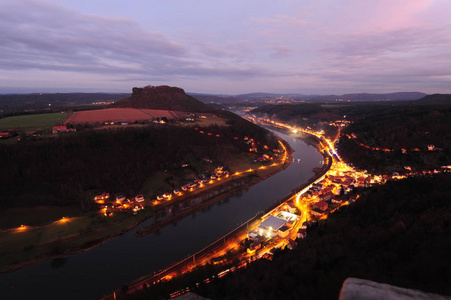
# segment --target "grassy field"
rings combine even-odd
[[[60,219],[44,226],[30,226],[14,228],[7,230],[0,230],[0,244],[2,248],[0,252],[0,271],[5,271],[16,263],[28,261],[40,257],[47,257],[53,255],[57,255],[78,249],[87,243],[97,244],[99,240],[119,233],[122,231],[135,225],[138,220],[152,214],[151,210],[141,211],[136,217],[129,214],[117,214],[113,217],[109,218],[105,218],[101,215],[97,215],[60,218]]]
[[[81,211],[78,207],[74,206],[57,207],[43,206],[37,206],[39,207],[27,208],[13,208],[2,210],[0,212],[0,230],[12,228],[16,228],[23,224],[31,226],[40,226],[49,224],[62,218],[63,217],[73,217],[82,215]]]
[[[9,117],[0,119],[0,130],[13,130],[17,129],[26,130],[34,130],[51,128],[53,126],[62,122],[66,117],[68,113],[49,113],[47,114],[42,114],[28,115]]]

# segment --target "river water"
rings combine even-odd
[[[280,133],[276,133],[283,139],[288,142],[295,151],[292,156],[296,161],[283,171],[237,194],[183,219],[156,232],[143,237],[135,237],[135,231],[149,225],[153,220],[148,220],[130,231],[86,252],[55,260],[47,261],[30,265],[11,273],[0,274],[0,299],[96,299],[144,275],[154,272],[203,248],[278,200],[289,194],[293,189],[307,181],[314,175],[313,168],[322,166],[322,156],[315,148],[303,141]]]

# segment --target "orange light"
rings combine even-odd
[[[68,218],[64,217],[62,217],[58,222],[63,224],[68,222],[70,220]]]
[[[24,231],[28,229],[28,226],[24,225],[19,225],[21,226],[16,229],[19,231]]]

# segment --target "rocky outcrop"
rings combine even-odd
[[[402,288],[386,284],[378,283],[372,281],[354,278],[347,278],[343,284],[340,294],[339,300],[378,300],[382,299],[387,300],[435,300],[451,300],[451,297],[428,293],[416,290]]]
[[[124,108],[129,107],[133,108],[166,110],[192,112],[215,112],[215,109],[203,103],[191,96],[187,95],[183,89],[176,87],[164,86],[149,86],[151,85],[141,88],[133,87],[131,97],[119,101],[108,106],[112,108]]]

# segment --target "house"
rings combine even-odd
[[[314,204],[313,205],[313,206],[321,210],[322,211],[326,211],[328,209],[328,205],[326,201],[323,200],[318,202]]]
[[[322,199],[325,199],[323,200],[328,201],[334,197],[336,195],[331,191],[327,191],[329,192],[324,193],[321,195]]]
[[[288,249],[293,250],[297,245],[297,244],[294,240],[290,239],[289,240],[288,246],[287,244]]]
[[[104,204],[106,200],[108,200],[110,196],[110,194],[108,193],[103,193],[103,194],[95,196],[94,199],[95,202],[99,204]]]
[[[145,200],[143,195],[141,194],[136,196],[135,197],[135,201],[139,203],[140,202],[144,202]]]
[[[254,241],[254,242],[250,244],[249,249],[248,247],[247,252],[251,254],[255,252],[256,250],[261,248],[261,246],[262,246],[260,241]]]
[[[52,130],[52,134],[56,134],[70,132],[76,132],[76,129],[74,128],[67,128],[67,126],[54,126]]]
[[[116,197],[116,202],[120,204],[126,200],[126,197],[123,195],[119,195],[117,196]]]
[[[288,212],[292,213],[293,214],[297,212],[297,209],[293,202],[289,201],[291,202],[287,202],[286,208]]]
[[[279,237],[284,238],[288,236],[289,232],[289,228],[285,225],[280,228],[279,228],[278,232],[278,236],[281,236]]]
[[[8,132],[0,132],[0,138],[5,139],[10,137],[10,133]]]
[[[305,228],[301,228],[298,230],[297,237],[297,238],[302,239],[304,239],[307,235],[307,230]]]
[[[354,182],[355,181],[351,178],[347,178],[343,183],[344,186],[349,186],[353,184]]]

